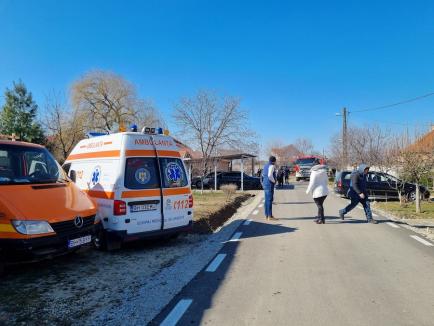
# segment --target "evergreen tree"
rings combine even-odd
[[[45,139],[40,123],[37,120],[37,111],[38,107],[33,98],[31,92],[29,92],[23,82],[19,81],[18,83],[14,82],[13,85],[13,89],[6,89],[5,94],[5,103],[0,113],[0,134],[10,135],[14,133],[20,140],[37,143],[44,143]]]

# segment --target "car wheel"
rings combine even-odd
[[[408,201],[411,201],[412,202],[416,200],[416,191],[410,191],[412,192],[408,193],[407,197]]]
[[[300,178],[296,177],[296,180],[297,182],[300,181]]]
[[[195,185],[197,189],[201,189],[201,186],[202,184],[200,180],[198,181],[197,181]]]

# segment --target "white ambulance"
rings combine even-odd
[[[98,202],[97,218],[101,220],[104,228],[97,244],[110,250],[119,248],[123,242],[149,237],[159,237],[169,235],[176,235],[191,228],[193,215],[193,199],[185,166],[182,160],[177,146],[173,138],[164,134],[161,128],[144,128],[143,132],[123,132],[105,135],[99,135],[80,141],[72,151],[63,166],[65,170],[78,187],[86,192]]]

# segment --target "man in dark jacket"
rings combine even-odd
[[[370,208],[370,204],[368,196],[366,181],[366,176],[368,173],[370,167],[365,164],[360,164],[355,172],[352,173],[350,187],[348,192],[351,202],[348,206],[343,209],[339,211],[339,217],[343,220],[345,215],[353,209],[360,203],[362,204],[366,215],[367,221],[369,223],[377,224],[377,221],[372,218],[372,212]]]

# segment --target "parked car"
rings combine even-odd
[[[367,176],[367,187],[370,198],[384,200],[397,199],[399,198],[398,189],[402,189],[402,194],[407,200],[412,201],[416,200],[416,188],[415,184],[405,182],[389,174],[381,172],[370,171]],[[339,194],[347,198],[347,193],[350,186],[351,171],[338,171],[335,178],[334,189],[335,193]],[[430,199],[430,193],[425,186],[419,186],[422,199]]]
[[[201,189],[201,181],[202,177],[200,176],[196,176],[192,178],[191,183],[192,187],[194,187],[198,189]],[[214,172],[210,172],[204,176],[204,179],[210,179],[214,180]],[[219,170],[217,173],[221,173]],[[209,185],[208,186],[209,188]]]
[[[236,184],[238,188],[241,189],[241,172],[222,172],[217,174],[217,187],[219,190],[221,186],[227,184]],[[262,189],[261,183],[259,177],[253,177],[248,175],[244,173],[243,176],[243,187],[245,190],[254,189]],[[209,178],[204,178],[204,187],[213,188],[214,186],[214,175],[213,172]]]

